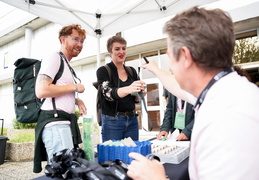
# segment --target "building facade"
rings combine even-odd
[[[0,32],[0,118],[4,118],[4,127],[12,127],[12,121],[15,117],[14,108],[12,79],[14,71],[14,62],[21,57],[28,57],[38,59],[43,59],[49,53],[55,51],[59,51],[60,44],[58,38],[58,33],[62,26],[34,16],[27,14],[25,18],[17,25],[12,28],[3,28]],[[166,18],[120,32],[122,36],[128,41],[126,64],[132,66],[138,71],[141,79],[147,83],[147,87],[148,93],[145,100],[147,105],[149,114],[152,120],[153,126],[153,132],[158,131],[163,118],[164,112],[163,100],[162,96],[163,90],[163,86],[155,76],[149,72],[140,68],[143,61],[142,57],[144,56],[156,61],[162,69],[169,71],[169,62],[166,53],[166,41],[165,37],[162,33],[163,24],[170,18]],[[87,107],[87,112],[95,118],[96,111],[95,107],[96,99],[96,90],[91,83],[96,81],[97,57],[97,42],[95,38],[87,36],[84,47],[80,55],[71,62],[72,66],[82,81],[85,86],[85,92],[79,95],[84,101]],[[247,21],[235,22],[237,38],[241,38],[259,35],[259,20],[256,18],[248,20],[255,22],[251,24]],[[100,66],[110,61],[106,48],[106,42],[109,37],[102,37],[100,42],[101,60]],[[143,110],[137,105],[138,112],[143,116],[139,116],[140,130],[144,127],[148,130],[147,116],[144,109]],[[258,68],[258,62],[253,68]]]

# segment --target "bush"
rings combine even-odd
[[[79,110],[77,109],[75,109],[75,114],[78,120],[79,116],[80,118],[79,114]]]
[[[22,123],[18,122],[14,117],[13,122],[13,128],[16,129],[34,129],[36,125],[36,123]]]

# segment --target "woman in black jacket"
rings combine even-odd
[[[139,137],[138,126],[138,122],[137,115],[135,109],[135,104],[138,100],[136,94],[137,93],[144,90],[145,83],[139,80],[136,70],[132,67],[127,68],[124,64],[126,57],[126,47],[127,43],[125,39],[120,36],[114,36],[109,38],[107,42],[107,49],[112,59],[112,62],[108,63],[108,68],[111,72],[111,77],[109,77],[109,73],[107,69],[103,66],[99,67],[96,73],[98,82],[101,87],[102,96],[101,100],[102,120],[102,141],[113,140],[120,140],[125,138],[130,137],[134,140],[137,141]]]

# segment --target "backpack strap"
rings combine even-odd
[[[148,119],[149,131],[152,131],[153,128],[152,121],[148,113],[146,102],[145,103],[144,95],[142,91],[141,90],[138,94],[143,103],[145,111],[146,111]],[[141,110],[142,108],[142,106],[141,101],[139,101],[140,107]],[[138,69],[138,75],[140,71],[140,66]],[[138,76],[139,81],[140,79],[139,74]],[[147,131],[144,127],[143,129],[146,131]]]
[[[109,79],[111,79],[111,69],[110,68],[107,64],[103,66],[107,69],[108,73]]]
[[[93,84],[98,91],[97,94],[97,108],[100,108],[101,101],[100,103],[101,99],[101,95],[102,96],[100,91],[101,91],[99,83],[98,85],[98,80],[97,82],[94,82]],[[105,65],[104,66],[108,72],[108,76],[110,80],[111,78],[111,69],[110,68],[107,64]]]
[[[148,118],[149,131],[152,131],[153,128],[152,121],[148,113],[146,103],[145,101],[143,92],[140,91],[138,94],[142,101],[144,105],[144,108],[147,114]],[[138,103],[140,103],[140,107],[143,107],[141,105],[141,101]],[[142,128],[146,131],[147,131],[144,127]]]
[[[64,69],[64,60],[63,62],[61,55],[60,58],[60,66],[59,70],[54,79],[52,83],[52,84],[56,84],[57,80],[62,76]],[[52,102],[54,113],[54,117],[58,117],[57,109],[56,108],[55,98],[53,96],[52,101]],[[46,98],[45,97],[42,101],[42,105],[43,104]]]
[[[109,79],[111,79],[111,71],[110,67],[106,64],[104,67],[107,69],[108,73]],[[115,116],[117,113],[118,105],[118,101],[116,101],[116,109]],[[120,86],[120,82],[118,77],[118,89]]]
[[[133,73],[132,69],[128,66],[124,66],[126,70],[130,75],[132,77],[133,77]]]

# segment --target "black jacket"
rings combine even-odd
[[[112,63],[114,62],[111,62],[107,64],[110,67],[111,71],[111,78],[110,80],[109,75],[107,69],[103,66],[99,67],[96,72],[98,83],[98,84],[102,85],[101,88],[102,93],[101,104],[102,114],[103,114],[115,117],[117,112],[119,111],[123,112],[130,111],[134,111],[135,109],[135,96],[131,96],[130,94],[123,98],[120,98],[117,93],[117,91],[119,87],[123,87],[123,82],[120,81],[118,76],[118,72],[116,66]],[[136,70],[132,67],[130,67],[133,73],[132,77],[125,67],[128,77],[128,79],[126,83],[129,85],[133,82],[139,79]],[[104,82],[107,82],[109,86],[105,87],[103,86]]]
[[[35,129],[35,140],[34,159],[34,166],[33,171],[34,173],[38,173],[42,171],[41,161],[43,161],[47,160],[47,155],[45,147],[41,137],[42,137],[42,133],[44,128],[46,124],[50,122],[57,121],[70,120],[71,124],[70,125],[71,127],[72,137],[74,145],[78,145],[78,144],[82,143],[82,141],[79,128],[77,122],[77,118],[75,114],[70,114],[63,111],[57,111],[58,115],[58,117],[54,117],[54,111],[45,111],[41,110],[39,118]]]
[[[177,110],[177,98],[173,95],[170,93],[168,93],[168,103],[166,107],[166,111],[164,116],[163,123],[160,127],[160,131],[163,131],[172,132],[175,130],[174,125],[175,121],[175,117]],[[194,112],[193,107],[191,104],[187,103],[186,110],[185,122],[186,126],[182,131],[189,139],[191,139],[191,135],[194,122],[194,116],[195,110]]]

